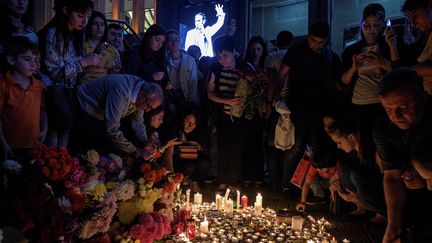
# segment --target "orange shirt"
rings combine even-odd
[[[318,173],[318,175],[325,179],[331,179],[334,175],[338,173],[339,167],[339,161],[338,163],[337,161],[336,166],[328,168],[322,169],[318,169],[312,166],[309,167],[309,169],[307,173],[307,179],[311,181],[313,181],[314,178],[317,173]]]
[[[18,84],[14,80],[10,73],[6,73],[6,77],[2,75],[0,77],[0,109],[1,123],[4,137],[11,148],[32,148],[37,144],[40,133],[40,115],[43,104],[43,97],[44,85],[42,81],[32,78],[31,84],[26,91]]]

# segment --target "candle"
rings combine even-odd
[[[216,199],[215,204],[216,210],[221,210],[222,208],[222,198],[220,194],[216,194]]]
[[[229,198],[226,202],[225,206],[225,210],[227,214],[232,214],[233,212],[233,201],[230,199]]]
[[[241,209],[240,208],[240,193],[238,189],[237,191],[237,200],[236,202],[237,210]]]
[[[337,241],[335,237],[334,236],[330,242],[331,243],[337,243]]]
[[[244,210],[247,206],[248,202],[248,197],[245,195],[244,194],[241,198],[241,206]]]
[[[190,192],[189,188],[186,192],[186,208],[188,211],[190,207],[189,203],[190,205]]]
[[[195,194],[194,195],[194,203],[199,205],[202,204],[202,194],[198,193],[197,193]]]
[[[258,195],[256,197],[256,202],[262,206],[263,204],[262,205],[263,198],[259,192]]]
[[[255,202],[254,205],[254,214],[257,215],[261,215],[262,209],[262,204],[260,204],[257,202]]]
[[[206,218],[206,216],[204,221],[200,223],[200,232],[204,234],[208,233],[209,229],[208,228],[208,222]]]
[[[341,242],[346,243],[350,243],[350,241],[346,239],[345,239]]]
[[[223,199],[223,203],[225,204],[228,198],[230,191],[230,190],[231,189],[227,188],[225,195]]]

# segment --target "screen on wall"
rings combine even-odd
[[[229,1],[214,1],[181,6],[179,9],[179,31],[182,41],[182,47],[186,50],[192,45],[198,46],[201,50],[202,56],[214,56],[212,41],[219,36],[223,35],[227,32],[229,16]]]

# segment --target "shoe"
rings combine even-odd
[[[314,206],[315,205],[321,205],[326,203],[326,200],[324,198],[316,197],[312,195],[309,195],[307,200],[306,201],[306,205]]]

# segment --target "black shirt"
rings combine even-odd
[[[432,134],[432,108],[429,102],[426,106],[422,117],[416,125],[409,129],[403,130],[398,128],[395,124],[391,122],[387,115],[385,114],[375,123],[374,130],[374,138],[380,158],[382,159],[384,170],[400,169],[404,170],[411,167],[412,154],[417,145],[427,136]]]
[[[289,85],[288,104],[291,109],[301,109],[312,112],[316,111],[320,112],[325,106],[328,96],[333,86],[333,71],[334,70],[333,64],[337,62],[340,63],[339,57],[331,51],[323,48],[320,53],[313,52],[305,40],[305,42],[292,46],[287,52],[281,62],[290,68],[289,75]]]

